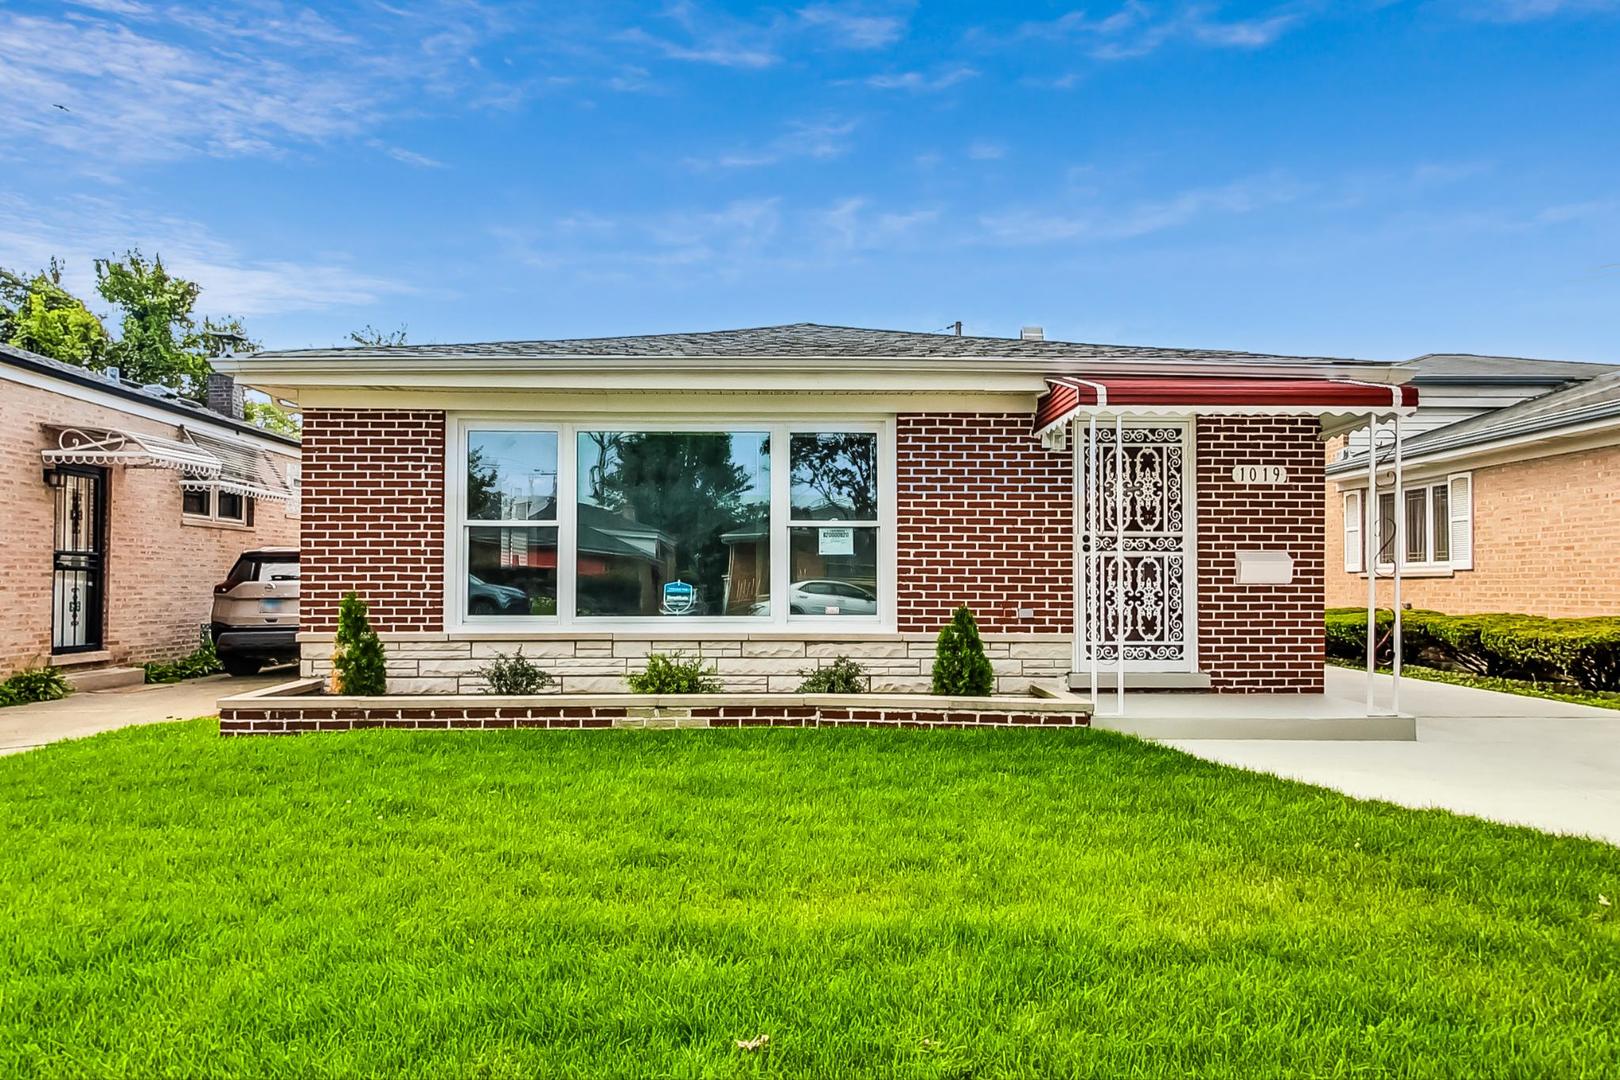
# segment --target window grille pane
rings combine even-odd
[[[1404,536],[1405,558],[1407,562],[1427,562],[1427,494],[1423,488],[1404,492],[1406,510],[1404,526],[1405,532]]]
[[[1384,564],[1391,563],[1395,545],[1395,500],[1392,491],[1379,494],[1377,522],[1378,527],[1377,562]]]
[[[557,484],[557,434],[549,431],[474,431],[468,432],[466,510],[469,520],[488,521],[555,521]]]
[[[1432,488],[1432,525],[1434,541],[1434,559],[1439,563],[1450,559],[1450,550],[1449,491],[1447,485],[1441,484]]]
[[[469,616],[552,616],[556,614],[557,548],[557,529],[553,527],[479,527],[468,527],[468,572],[465,599]]]
[[[791,516],[794,521],[809,520],[877,521],[879,506],[877,436],[873,433],[818,433],[791,435]]]
[[[871,527],[809,527],[793,527],[790,531],[790,564],[789,609],[791,615],[822,615],[874,617],[878,615],[878,529]]]

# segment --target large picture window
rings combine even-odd
[[[577,436],[576,605],[581,616],[770,616],[769,586],[770,436],[765,432],[660,432],[580,431]]]
[[[891,538],[885,530],[888,494],[880,424],[825,427],[781,423],[658,427],[466,420],[457,426],[459,520],[453,524],[452,578],[459,583],[460,616],[470,625],[509,625],[511,620],[580,626],[635,622],[676,625],[682,620],[720,625],[781,625],[798,621],[892,620],[884,595]]]

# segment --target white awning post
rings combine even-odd
[[[1117,715],[1123,716],[1125,712],[1125,678],[1126,570],[1124,534],[1125,528],[1123,430],[1123,416],[1116,411],[1114,509],[1116,521],[1115,598],[1117,635],[1116,646],[1117,678],[1116,691]]]
[[[1083,501],[1080,434],[1078,417],[1070,420],[1069,433],[1071,448],[1072,547],[1073,605],[1072,618],[1071,673],[1079,675],[1081,661],[1081,638],[1083,631],[1086,585],[1084,578],[1082,533],[1083,523]]]
[[[1392,419],[1394,435],[1394,501],[1396,509],[1395,549],[1392,555],[1393,571],[1392,682],[1391,713],[1398,715],[1403,643],[1402,600],[1402,563],[1405,556],[1406,544],[1405,540],[1406,514],[1403,483],[1403,452],[1401,419],[1397,412]]]
[[[1101,586],[1097,579],[1099,563],[1097,538],[1100,508],[1097,493],[1098,484],[1097,413],[1093,411],[1089,418],[1087,500],[1088,534],[1087,567],[1088,591],[1087,624],[1087,646],[1089,657],[1090,695],[1094,706],[1099,698],[1099,670],[1097,636],[1100,626],[1102,606]]]
[[[1366,711],[1369,716],[1374,712],[1376,629],[1376,582],[1377,562],[1381,540],[1376,531],[1377,482],[1376,475],[1376,442],[1378,426],[1377,414],[1368,414],[1368,490],[1364,508],[1366,525],[1364,539],[1367,549],[1366,567],[1367,575],[1367,610]]]

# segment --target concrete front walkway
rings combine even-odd
[[[292,675],[292,668],[282,668],[245,679],[219,675],[172,684],[141,685],[104,691],[79,692],[61,700],[0,708],[0,754],[15,753],[59,740],[77,738],[119,728],[217,714],[217,699],[228,694],[243,693],[285,681]]]
[[[1402,679],[1401,708],[1417,716],[1416,742],[1344,742],[1171,740],[1168,744],[1209,760],[1310,782],[1359,797],[1381,799],[1412,807],[1434,807],[1558,833],[1589,835],[1620,845],[1620,711]],[[1365,674],[1330,667],[1328,692],[1338,697],[1363,694]],[[1378,702],[1389,701],[1390,679],[1378,677]]]

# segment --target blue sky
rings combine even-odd
[[[1028,322],[1066,339],[1382,357],[1452,349],[1620,362],[1620,0],[1330,0],[920,5],[812,0],[774,6],[478,3],[465,0],[207,6],[161,0],[0,1],[0,265],[31,269],[58,254],[87,293],[91,258],[137,244],[202,282],[207,312],[239,315],[271,347],[332,344],[357,325],[408,326],[413,341],[578,336],[816,321],[933,331],[961,318],[971,333],[1012,334]]]

